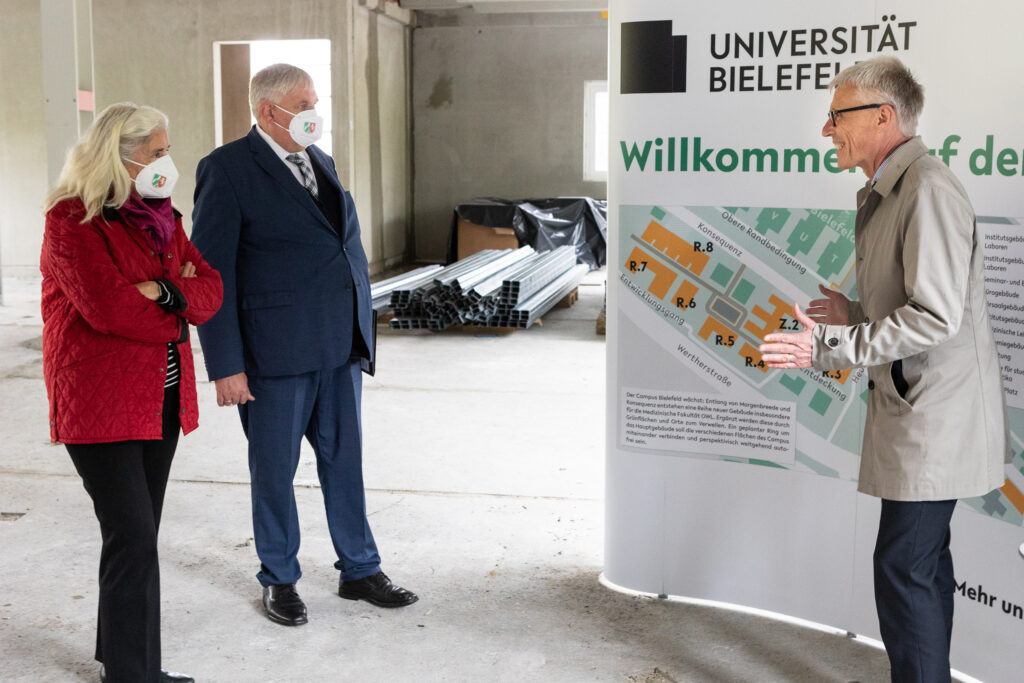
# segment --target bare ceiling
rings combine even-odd
[[[608,10],[608,0],[399,0],[399,4],[403,9],[434,11],[440,10],[469,9],[479,13],[513,13],[536,12],[599,11]]]

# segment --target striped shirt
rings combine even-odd
[[[167,364],[164,388],[175,386],[180,383],[180,360],[178,350],[175,342],[167,342]],[[154,302],[162,307],[169,308],[174,307],[177,303],[175,294],[166,285],[162,280],[155,280],[161,291],[161,296]]]

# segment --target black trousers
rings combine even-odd
[[[875,596],[881,634],[891,665],[891,680],[895,683],[941,683],[950,681],[949,651],[953,622],[955,580],[950,549],[950,521],[957,500],[910,502],[902,502],[883,499],[874,559]]]
[[[103,663],[108,683],[159,682],[161,663],[160,628],[160,597],[157,537],[167,481],[180,430],[179,411],[179,386],[165,388],[162,439],[125,441],[93,444],[66,444],[67,450],[93,502],[102,537],[99,573],[99,593],[96,659]]]

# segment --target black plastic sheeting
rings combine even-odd
[[[564,245],[574,246],[578,263],[586,263],[592,270],[605,266],[607,247],[607,201],[586,197],[565,197],[559,198],[511,200],[495,198],[479,198],[455,207],[455,216],[483,226],[513,228],[521,246],[529,245],[539,252],[549,251]],[[448,264],[456,260],[457,246],[456,219],[453,218],[447,256]]]

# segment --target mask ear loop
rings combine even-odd
[[[145,164],[141,164],[131,159],[126,158],[122,158],[122,161],[134,164],[141,167],[141,168],[145,168],[147,166]],[[131,177],[129,173],[129,181],[133,186],[136,182],[136,178]],[[127,168],[126,171],[127,173]]]
[[[293,118],[298,115],[295,114],[274,103],[271,103],[273,107],[290,114]],[[274,119],[273,123],[284,130],[289,131],[289,127],[283,126]]]

